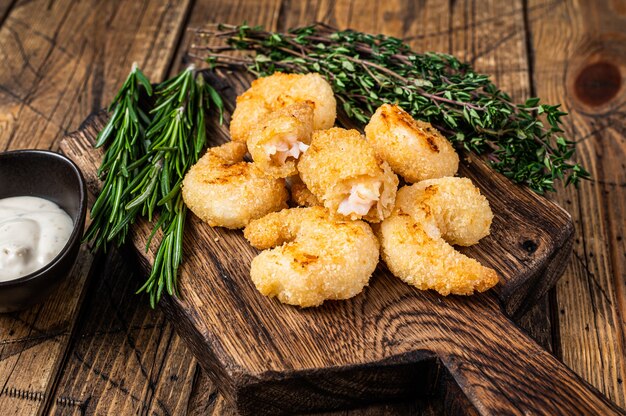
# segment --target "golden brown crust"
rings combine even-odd
[[[448,177],[436,179],[427,180],[408,186],[403,187],[398,191],[396,206],[409,213],[413,212],[418,209],[427,210],[433,214],[445,240],[450,244],[466,246],[474,245],[489,234],[493,216],[492,211],[487,200],[468,178]]]
[[[265,118],[272,112],[296,103],[305,102],[313,106],[314,112],[313,129],[325,129],[333,126],[336,118],[336,101],[331,87],[321,75],[316,73],[302,74],[286,74],[278,72],[270,76],[256,79],[252,83],[250,88],[237,98],[237,104],[231,119],[230,130],[232,140],[246,142],[252,133]]]
[[[182,195],[185,203],[197,216],[212,226],[221,226],[229,228],[242,228],[251,220],[262,216],[268,213],[285,208],[288,195],[284,180],[267,178],[251,163],[242,161],[246,148],[245,144],[237,142],[230,142],[221,146],[209,149],[206,153],[188,172],[183,180]]]
[[[457,172],[459,160],[458,156],[449,141],[429,123],[414,119],[400,107],[395,105],[383,104],[378,108],[365,128],[366,138],[375,150],[378,156],[389,163],[395,173],[399,174],[408,182],[416,182],[427,179],[452,176]]]
[[[379,255],[378,242],[370,227],[362,221],[338,221],[331,219],[327,210],[321,207],[295,208],[273,213],[250,223],[244,231],[244,235],[255,248],[266,249],[253,260],[251,267],[251,277],[258,290],[266,296],[278,298],[281,302],[303,307],[316,306],[330,299],[347,299],[360,293],[367,284],[378,262]]]
[[[269,154],[267,147],[275,145],[279,142],[299,142],[309,146],[311,139],[313,128],[313,108],[309,101],[293,104],[269,114],[265,119],[250,135],[247,142],[249,151],[256,165],[269,176],[277,178],[284,178],[297,174],[297,159],[290,157],[283,162],[274,156]]]
[[[296,175],[290,178],[290,184],[291,196],[294,203],[299,206],[303,207],[324,206],[307,187],[298,175]]]
[[[374,151],[357,130],[347,130],[337,127],[314,132],[310,147],[302,157],[298,166],[301,178],[313,195],[322,202],[330,210],[332,215],[344,217],[337,212],[339,205],[349,191],[353,182],[372,180],[381,182],[382,186],[380,199],[363,218],[371,222],[378,222],[390,214],[395,200],[395,195],[398,184],[398,178],[385,163],[376,156]],[[361,219],[360,215],[353,215],[350,219]]]
[[[470,295],[476,291],[481,292],[493,287],[499,281],[495,270],[482,266],[479,262],[464,255],[454,249],[449,242],[477,242],[480,237],[488,234],[492,216],[491,211],[485,199],[469,180],[464,178],[442,178],[401,188],[398,193],[395,209],[391,216],[381,223],[376,232],[381,244],[381,256],[392,273],[406,282],[422,290],[432,289],[442,294]]]

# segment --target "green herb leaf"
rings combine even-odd
[[[417,53],[399,39],[349,30],[337,31],[325,25],[317,25],[295,28],[286,33],[272,33],[258,27],[223,25],[216,36],[225,40],[226,45],[208,46],[206,60],[217,66],[243,66],[255,75],[268,75],[278,71],[299,73],[319,72],[331,83],[337,98],[347,116],[360,123],[366,123],[374,110],[383,103],[398,104],[418,119],[429,121],[461,149],[483,155],[495,169],[516,182],[525,184],[540,194],[553,189],[554,178],[564,178],[566,184],[576,184],[579,180],[588,178],[589,174],[581,165],[567,162],[575,153],[574,142],[559,138],[562,131],[562,117],[566,115],[557,105],[540,104],[539,98],[529,98],[522,104],[513,103],[508,95],[497,88],[486,75],[477,73],[467,64],[450,55],[438,53]],[[224,51],[229,48],[233,50],[247,50],[252,56],[234,61],[224,58]]]

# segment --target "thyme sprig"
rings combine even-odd
[[[588,178],[589,174],[581,165],[570,161],[575,152],[575,142],[563,138],[562,117],[566,115],[558,105],[542,104],[538,98],[530,98],[522,104],[515,104],[507,94],[499,90],[486,75],[477,73],[467,64],[450,55],[438,53],[416,53],[400,39],[379,35],[373,35],[349,30],[339,31],[322,24],[297,28],[285,33],[269,32],[260,27],[219,25],[216,29],[199,33],[225,40],[223,45],[197,47],[194,56],[204,59],[212,66],[242,66],[258,77],[278,71],[301,73],[306,72],[319,72],[329,80],[343,109],[348,116],[361,123],[366,123],[375,109],[383,103],[397,103],[417,118],[428,120],[441,131],[458,147],[485,156],[495,169],[516,182],[525,184],[538,193],[554,191],[554,180],[565,180],[565,185],[578,183],[580,179]],[[234,50],[250,51],[253,55],[237,56],[227,53]]]
[[[210,108],[216,107],[222,119],[223,104],[219,94],[205,81],[203,73],[191,66],[176,76],[154,87],[135,65],[109,108],[111,117],[98,136],[96,147],[108,146],[98,174],[105,183],[91,211],[92,223],[85,237],[85,241],[91,241],[93,250],[105,249],[108,241],[119,245],[124,242],[130,226],[140,215],[153,223],[153,228],[146,245],[146,251],[150,248],[153,238],[160,229],[162,234],[150,275],[138,292],[147,292],[152,308],[156,305],[165,291],[170,295],[176,294],[178,269],[182,261],[183,232],[187,210],[181,197],[181,183],[186,172],[198,159],[206,143],[206,115]],[[146,96],[152,96],[154,91],[155,100],[145,100]]]

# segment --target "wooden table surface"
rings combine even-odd
[[[279,30],[320,20],[336,26],[403,37],[417,50],[453,53],[488,74],[517,100],[537,95],[552,103],[561,102],[570,115],[565,123],[568,136],[578,142],[579,160],[591,171],[593,179],[576,188],[559,189],[552,197],[571,213],[577,230],[571,263],[555,289],[518,322],[538,341],[622,408],[626,406],[626,242],[626,120],[625,116],[626,36],[626,1],[518,0],[507,1],[295,0],[128,1],[0,0],[0,150],[38,148],[57,150],[61,137],[77,128],[88,114],[107,105],[135,60],[153,80],[161,80],[179,69],[192,34],[185,29],[216,22],[261,24]],[[19,313],[0,315],[0,414],[85,414],[228,415],[233,413],[196,362],[163,314],[149,309],[146,298],[134,295],[141,278],[117,251],[95,258],[84,249],[72,274],[45,303]],[[414,401],[334,413],[353,415],[412,414],[476,414],[451,381],[444,377],[433,397],[416,397]]]

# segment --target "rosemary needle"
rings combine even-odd
[[[139,185],[131,191],[132,200],[126,205],[126,210],[134,210],[140,207],[142,215],[152,221],[158,211],[159,217],[147,242],[146,251],[150,246],[151,242],[158,229],[162,230],[163,235],[155,257],[155,261],[148,279],[138,292],[148,292],[152,308],[159,301],[164,291],[170,295],[176,292],[178,269],[182,260],[184,226],[187,210],[183,202],[180,187],[186,172],[198,159],[206,141],[205,112],[214,105],[221,114],[223,109],[222,101],[217,93],[205,80],[201,72],[197,72],[192,65],[177,76],[155,87],[156,104],[150,113],[153,119],[146,132],[146,139],[150,143],[148,148],[149,162],[138,171]]]
[[[132,184],[136,168],[128,166],[134,161],[140,160],[147,152],[144,138],[145,130],[149,123],[149,119],[140,106],[143,96],[152,94],[152,88],[148,80],[134,63],[131,71],[109,107],[110,118],[97,137],[95,147],[107,146],[98,174],[103,183],[102,189],[93,206],[90,213],[92,221],[84,237],[84,241],[91,241],[93,250],[106,249],[106,243],[113,240],[118,246],[124,242],[130,225],[136,218],[139,210],[128,210],[122,209],[130,199],[129,184]]]
[[[150,102],[143,97],[153,95],[153,87],[134,63],[131,71],[109,108],[111,117],[98,136],[96,147],[107,146],[99,172],[103,187],[91,211],[92,223],[85,237],[85,241],[92,241],[94,250],[105,249],[107,241],[119,245],[124,242],[131,224],[140,216],[153,223],[153,229],[148,239],[146,250],[150,248],[154,236],[161,230],[162,234],[150,275],[138,292],[147,292],[152,308],[156,305],[164,293],[171,295],[176,294],[178,269],[182,261],[184,227],[187,210],[182,199],[180,188],[185,173],[198,159],[206,143],[206,113],[212,107],[216,107],[222,120],[223,104],[219,94],[205,81],[203,73],[191,66],[176,76],[154,87],[154,104],[150,108]]]

